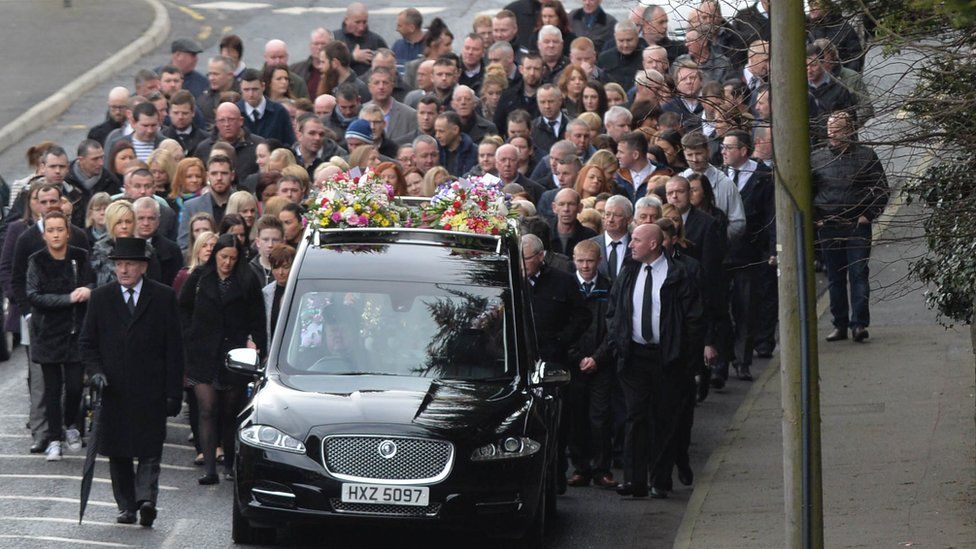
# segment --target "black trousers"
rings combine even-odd
[[[669,383],[662,366],[659,347],[631,343],[629,357],[624,367],[617,374],[622,391],[626,410],[624,450],[623,454],[624,481],[638,487],[647,485],[649,465],[656,471],[664,464],[671,468],[669,436],[673,431],[673,421],[667,421],[674,415],[668,413]]]
[[[81,401],[84,369],[80,363],[56,363],[40,365],[43,373],[45,414],[47,421],[47,441],[60,441],[63,434],[63,426],[78,428],[77,419]],[[62,408],[62,391],[64,395],[64,405]]]
[[[158,495],[161,456],[157,456],[133,458],[129,457],[110,457],[110,471],[114,496],[120,511],[136,511],[141,503],[147,501],[156,504]],[[138,464],[133,471],[134,459],[138,459]]]
[[[761,353],[768,354],[772,352],[776,345],[776,336],[778,320],[778,290],[777,267],[766,264],[760,267],[758,276],[759,282],[758,297],[759,301],[757,317],[757,329],[755,339],[755,349]]]
[[[733,326],[733,364],[748,367],[752,365],[759,309],[759,288],[762,265],[750,265],[731,269],[729,273],[731,281],[730,301]]]
[[[596,476],[610,473],[612,456],[612,394],[615,377],[613,368],[602,368],[593,373],[580,373],[563,391],[563,420],[567,426],[567,440],[570,460],[574,468],[574,472],[586,476]]]

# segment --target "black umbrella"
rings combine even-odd
[[[97,431],[102,404],[101,397],[101,392],[92,387],[91,392],[93,412],[90,435],[88,440],[86,458],[84,464],[81,484],[80,501],[79,524],[81,524],[88,501],[93,481],[95,463],[98,448],[97,439]]]

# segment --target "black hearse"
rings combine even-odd
[[[569,380],[566,371],[548,369],[539,359],[517,236],[482,236],[427,229],[311,229],[294,262],[266,365],[262,368],[254,351],[238,348],[227,355],[230,369],[258,374],[253,397],[240,416],[233,510],[233,540],[238,543],[268,542],[277,528],[337,521],[369,524],[416,523],[522,539],[528,546],[540,546],[547,517],[555,511],[556,434],[560,409],[556,387]]]

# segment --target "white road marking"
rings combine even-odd
[[[30,435],[24,434],[4,434],[0,433],[0,438],[16,438],[18,439],[23,438],[30,438]]]
[[[28,479],[51,480],[63,480],[82,481],[82,476],[47,474],[0,474],[0,479],[6,478],[9,479]],[[102,478],[94,477],[93,481],[97,483],[111,484],[111,480]],[[170,486],[160,485],[159,490],[176,491],[180,488]]]
[[[25,459],[42,460],[47,457],[42,454],[0,454],[0,459]],[[161,464],[161,468],[179,471],[196,471],[200,469],[195,467]],[[85,455],[66,455],[62,455],[62,460],[85,460]],[[108,458],[102,457],[97,457],[96,460],[99,463],[109,463]]]
[[[171,422],[167,422],[167,427],[170,428],[190,429],[190,425],[181,423]]]
[[[28,414],[0,414],[0,418],[17,418],[24,419],[28,418]],[[80,126],[83,127],[87,127],[85,126]]]
[[[233,11],[239,11],[259,9],[264,9],[272,6],[271,4],[265,3],[240,2],[226,1],[215,1],[213,2],[202,3],[192,5],[193,8],[202,9],[207,9]]]
[[[34,522],[45,522],[60,523],[78,525],[78,520],[76,519],[47,517],[0,517],[0,521]],[[114,523],[86,520],[82,524],[87,525],[117,527],[123,528],[129,526],[113,522]]]
[[[15,535],[7,534],[0,534],[0,539],[9,539],[30,540],[47,541],[85,545],[89,545],[109,547],[134,547],[136,546],[111,542],[104,542],[73,538],[68,538],[52,536]]]
[[[184,450],[196,451],[195,447],[181,444],[165,443],[162,445],[165,447],[177,449]]]
[[[36,496],[4,495],[0,495],[0,500],[36,501],[63,503],[67,503],[75,505],[79,505],[79,499],[75,498]],[[89,500],[88,505],[91,506],[117,508],[117,504],[114,502],[105,502]]]

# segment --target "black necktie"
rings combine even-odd
[[[585,295],[589,296],[592,291],[595,284],[594,282],[583,282],[584,290]]]
[[[259,121],[260,117],[260,113],[256,109],[252,111],[252,118],[253,122],[257,123]]]
[[[135,291],[132,287],[125,290],[129,294],[126,300],[126,304],[130,314],[134,314],[136,306],[134,296]]]
[[[732,180],[734,184],[735,184],[737,188],[739,184],[739,180],[740,170],[733,168],[732,169]]]
[[[621,243],[618,241],[614,241],[610,244],[612,249],[609,255],[608,262],[608,271],[611,281],[615,279],[617,275],[618,263],[618,257],[617,248]]]
[[[547,122],[554,136],[558,136],[557,132],[556,127],[559,121],[557,120],[547,120]]]
[[[653,291],[653,280],[651,267],[649,265],[644,267],[647,275],[645,281],[644,293],[643,297],[641,319],[642,327],[641,334],[643,339],[648,343],[653,343],[652,317]]]

